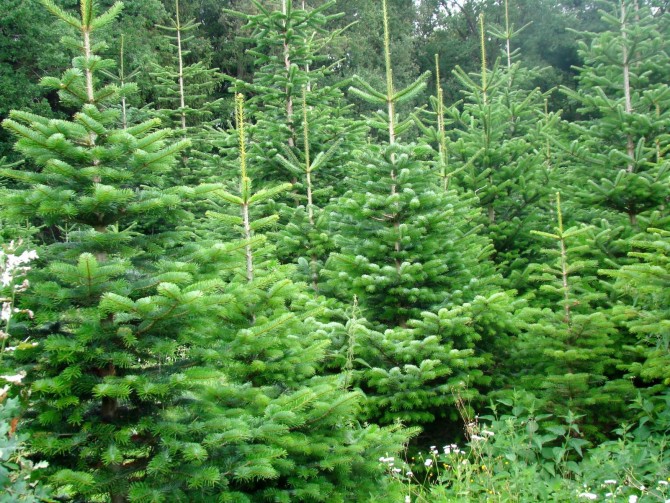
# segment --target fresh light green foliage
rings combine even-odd
[[[657,0],[505,1],[319,0],[138,0],[122,5],[111,0],[44,0],[6,1],[9,11],[0,21],[0,93],[3,122],[0,150],[14,152],[0,163],[0,367],[0,499],[113,503],[247,501],[575,501],[605,498],[629,503],[668,500],[668,275],[668,6]],[[235,97],[235,113],[218,99],[223,92]],[[474,415],[493,399],[492,416]],[[527,69],[541,60],[553,65],[548,69]],[[558,33],[566,25],[589,32]],[[584,37],[578,61],[574,38]],[[548,89],[565,84],[562,98]]]
[[[157,119],[117,130],[118,112],[102,106],[114,100],[115,86],[99,88],[95,86],[98,70],[111,66],[96,55],[91,33],[118,15],[119,5],[97,17],[91,0],[81,1],[81,21],[48,1],[46,6],[68,24],[76,25],[82,34],[84,55],[74,59],[75,69],[66,72],[62,80],[50,79],[47,83],[60,87],[63,98],[82,104],[71,121],[44,118],[24,112],[15,112],[3,123],[17,138],[16,147],[29,162],[19,168],[6,169],[1,173],[22,183],[3,200],[3,209],[10,218],[27,219],[40,227],[41,255],[50,265],[34,276],[40,280],[29,302],[36,309],[38,323],[31,333],[38,344],[17,352],[17,359],[32,366],[32,448],[50,461],[50,480],[62,496],[92,500],[106,494],[113,501],[125,501],[131,484],[144,480],[160,480],[147,470],[161,435],[159,410],[200,378],[179,369],[193,341],[187,332],[196,314],[207,310],[205,292],[214,286],[193,284],[193,267],[172,260],[165,248],[174,237],[174,223],[189,216],[179,209],[179,198],[162,177],[187,142],[166,142],[170,131],[157,129]]]

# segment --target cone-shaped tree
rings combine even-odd
[[[291,266],[278,264],[261,230],[277,215],[263,216],[264,202],[291,187],[286,184],[254,191],[248,172],[242,96],[237,96],[238,133],[240,142],[237,187],[231,190],[222,185],[206,184],[194,190],[199,196],[208,198],[220,208],[208,214],[218,225],[231,226],[239,233],[238,240],[204,249],[200,257],[221,257],[229,264],[213,273],[227,281],[218,320],[202,329],[215,331],[210,346],[199,353],[201,360],[221,372],[218,379],[166,415],[180,420],[183,428],[173,430],[173,438],[165,444],[157,470],[168,480],[177,469],[196,473],[191,490],[172,492],[169,501],[284,501],[359,501],[374,495],[381,497],[388,490],[383,481],[379,457],[399,450],[410,432],[396,427],[382,429],[376,426],[360,427],[356,418],[364,398],[361,393],[344,390],[342,376],[319,376],[318,371],[329,341],[313,318],[322,308],[311,304],[302,287],[289,280]],[[145,491],[134,494],[140,502],[152,496],[148,486]],[[232,213],[224,205],[234,207]]]
[[[370,397],[368,414],[387,423],[399,417],[415,424],[427,424],[451,412],[444,405],[453,401],[450,389],[459,383],[482,384],[482,373],[476,370],[486,359],[488,341],[481,340],[486,331],[480,331],[487,311],[475,305],[498,302],[494,297],[501,294],[502,312],[509,313],[509,298],[499,290],[500,279],[489,259],[492,248],[487,238],[481,235],[475,198],[443,189],[431,168],[435,152],[429,146],[401,145],[397,137],[411,124],[412,118],[400,122],[394,109],[398,104],[418,94],[425,86],[425,76],[402,91],[394,91],[389,46],[389,34],[386,28],[387,89],[383,94],[359,79],[351,92],[362,98],[387,107],[371,120],[371,125],[388,135],[388,145],[368,145],[357,156],[358,162],[352,163],[351,188],[331,209],[339,251],[331,256],[324,274],[328,279],[328,288],[346,301],[357,295],[362,315],[368,320],[370,330],[357,339],[355,381]],[[386,25],[386,5],[382,2]],[[506,316],[499,317],[499,322],[504,324]]]
[[[61,9],[49,0],[43,0],[45,7],[81,34],[81,54],[73,59],[73,67],[60,78],[44,78],[43,85],[59,90],[60,96],[79,109],[71,120],[52,120],[16,110],[3,124],[17,139],[16,148],[27,160],[21,169],[3,169],[1,175],[22,182],[2,202],[2,210],[11,218],[27,219],[42,229],[36,237],[41,245],[40,257],[49,264],[36,274],[37,284],[26,299],[36,313],[37,328],[31,333],[37,345],[16,356],[32,366],[29,374],[34,409],[32,449],[49,460],[50,481],[62,497],[90,501],[102,499],[123,503],[136,485],[163,483],[150,468],[166,426],[157,422],[159,412],[193,383],[189,376],[195,369],[183,369],[190,348],[199,339],[188,331],[199,313],[205,309],[206,297],[198,287],[191,286],[193,267],[176,261],[170,250],[183,236],[176,232],[176,223],[189,221],[189,214],[180,209],[179,189],[170,187],[163,175],[170,170],[176,155],[188,145],[186,141],[167,141],[171,131],[158,129],[158,118],[121,129],[118,110],[104,106],[115,101],[116,86],[98,87],[99,70],[114,66],[95,53],[101,47],[91,39],[96,30],[113,20],[123,7],[120,2],[98,17],[94,11],[95,1],[81,0],[80,19]]]
[[[526,70],[519,61],[513,62],[515,54],[507,54],[507,67],[498,60],[490,71],[487,67],[483,15],[480,19],[482,58],[480,74],[467,74],[457,67],[454,73],[464,97],[463,103],[445,110],[452,128],[447,132],[449,139],[447,156],[448,167],[443,175],[450,178],[455,186],[477,194],[485,216],[482,221],[495,247],[494,260],[503,266],[502,270],[507,277],[512,269],[521,269],[530,261],[536,260],[530,230],[542,226],[549,212],[545,202],[549,200],[552,181],[548,162],[551,158],[546,149],[546,135],[554,134],[558,116],[545,112],[546,96],[537,89],[528,89],[533,77],[540,73],[536,70]]]
[[[169,65],[155,66],[152,76],[157,82],[155,91],[159,108],[156,112],[168,126],[181,129],[185,136],[189,135],[187,129],[221,119],[217,115],[221,108],[222,101],[209,98],[223,79],[216,68],[209,68],[202,62],[189,63],[187,59],[190,53],[187,47],[194,37],[193,33],[199,24],[192,20],[184,22],[180,20],[179,0],[175,0],[175,14],[169,26],[158,26],[167,32],[173,51]]]
[[[624,349],[634,357],[624,363],[630,373],[651,384],[662,383],[661,390],[670,385],[670,232],[658,229],[649,229],[648,233],[632,241],[631,246],[635,250],[628,255],[636,261],[617,270],[607,270],[603,272],[616,278],[615,291],[621,296],[614,308],[615,321],[626,327],[637,341],[629,340]]]
[[[313,203],[322,207],[329,199],[334,191],[341,194],[342,167],[352,158],[352,151],[364,141],[365,125],[351,117],[349,106],[344,103],[341,88],[347,81],[329,85],[325,79],[332,73],[330,67],[336,63],[328,57],[328,46],[343,30],[329,32],[329,24],[339,16],[327,13],[337,2],[330,0],[313,9],[292,0],[271,1],[267,6],[255,0],[256,14],[227,11],[247,21],[245,30],[252,32],[246,39],[255,45],[249,52],[255,57],[255,69],[253,81],[249,83],[230,77],[232,88],[250,94],[248,115],[257,127],[250,127],[250,137],[254,139],[249,154],[251,159],[258,158],[249,169],[260,170],[254,173],[254,179],[261,183],[265,181],[294,183],[294,198],[306,203],[307,194],[303,179],[274,156],[278,154],[287,157],[286,148],[304,164],[306,147],[303,143],[304,119],[309,123],[308,137],[312,153],[325,152],[338,140],[342,141],[342,147],[331,151],[331,160],[320,168],[321,191],[313,193]],[[306,116],[301,107],[304,91],[307,107]],[[324,190],[332,185],[332,191]]]
[[[543,404],[543,409],[558,415],[565,415],[569,411],[582,417],[580,421],[584,423],[583,431],[591,435],[598,435],[598,426],[614,427],[626,404],[634,396],[631,384],[619,377],[616,367],[621,361],[618,351],[619,339],[618,333],[609,313],[598,305],[604,295],[600,279],[588,273],[594,266],[582,257],[589,246],[589,227],[564,228],[559,195],[557,193],[557,225],[553,233],[536,231],[536,234],[555,243],[553,248],[544,250],[548,258],[545,264],[536,264],[533,279],[540,285],[534,301],[538,307],[527,308],[519,314],[523,333],[515,343],[510,360],[514,362],[514,366],[523,368],[518,386],[535,393]],[[548,303],[555,307],[546,307]]]
[[[569,125],[576,138],[568,149],[573,161],[568,173],[572,189],[583,209],[576,213],[574,217],[589,221],[602,215],[614,225],[624,222],[630,227],[637,230],[639,217],[643,217],[647,223],[653,212],[668,198],[667,137],[668,116],[670,108],[670,89],[667,84],[667,21],[667,13],[661,18],[655,17],[648,6],[640,6],[638,1],[625,0],[620,2],[610,2],[607,11],[601,11],[602,17],[609,29],[599,34],[585,34],[586,41],[581,43],[580,52],[585,64],[579,70],[577,91],[564,89],[565,93],[576,102],[584,119]]]

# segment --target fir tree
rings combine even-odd
[[[180,420],[183,425],[165,445],[158,469],[168,479],[176,469],[197,473],[186,492],[172,492],[172,501],[209,501],[216,496],[225,501],[357,501],[388,490],[380,479],[382,468],[377,460],[387,452],[397,452],[410,432],[396,428],[360,427],[356,419],[364,397],[359,393],[344,391],[340,376],[320,376],[318,371],[329,341],[313,318],[323,309],[308,299],[301,286],[290,282],[291,265],[277,265],[272,247],[262,233],[263,228],[277,219],[277,215],[263,215],[264,201],[291,188],[288,184],[254,190],[247,165],[247,149],[242,96],[236,98],[239,146],[238,187],[229,191],[224,185],[206,184],[194,190],[199,197],[207,197],[218,209],[208,214],[218,225],[231,226],[239,233],[236,241],[214,245],[201,250],[200,260],[221,260],[228,265],[211,272],[227,282],[217,320],[202,329],[214,331],[210,347],[200,349],[199,358],[221,373],[218,379],[166,415]],[[138,500],[151,497],[148,489],[135,495]],[[224,203],[236,211],[225,211]]]
[[[365,125],[351,117],[350,105],[345,105],[341,89],[347,81],[328,84],[327,78],[332,72],[330,67],[338,62],[329,60],[328,51],[329,45],[338,38],[342,30],[328,32],[328,27],[339,15],[325,13],[337,3],[330,0],[310,10],[304,3],[300,9],[293,0],[282,0],[266,6],[254,1],[257,10],[256,14],[226,11],[248,22],[244,29],[252,33],[245,39],[255,45],[248,52],[255,57],[254,81],[249,83],[230,77],[233,89],[251,94],[248,106],[249,116],[258,127],[250,127],[250,137],[254,139],[249,156],[260,161],[251,163],[264,168],[253,175],[257,181],[290,182],[294,183],[293,197],[299,202],[306,202],[306,187],[303,181],[275,155],[298,157],[303,165],[306,150],[303,121],[307,120],[309,147],[313,153],[328,151],[336,141],[341,140],[344,147],[332,150],[331,161],[320,168],[321,191],[313,193],[313,203],[322,207],[334,193],[341,193],[342,167],[352,158],[351,152],[364,141]],[[308,108],[305,114],[301,104],[304,91]]]
[[[524,68],[510,45],[511,27],[507,26],[504,33],[507,51],[505,55],[507,66],[502,66],[498,59],[491,70],[487,68],[484,20],[480,17],[482,63],[479,74],[467,74],[457,66],[454,74],[461,87],[464,100],[462,104],[447,108],[446,113],[453,127],[448,131],[449,140],[447,158],[441,165],[449,167],[442,176],[451,178],[454,185],[477,195],[486,216],[482,221],[495,248],[494,260],[502,266],[505,277],[522,268],[530,261],[536,260],[530,230],[541,225],[549,212],[543,201],[548,201],[552,183],[551,172],[546,161],[552,159],[546,148],[546,136],[555,134],[558,115],[546,113],[545,106],[547,97],[537,89],[527,89],[541,72]]]
[[[453,403],[452,388],[468,381],[472,387],[465,394],[476,396],[475,387],[487,381],[478,367],[486,361],[488,340],[484,340],[487,310],[480,307],[491,304],[490,313],[496,312],[501,327],[505,325],[511,301],[499,288],[500,279],[488,257],[492,249],[475,222],[479,216],[473,197],[442,189],[431,168],[434,151],[426,145],[402,145],[397,137],[411,125],[412,119],[398,120],[394,107],[420,92],[425,86],[425,76],[402,91],[394,91],[388,33],[386,29],[387,88],[384,94],[359,79],[353,93],[376,104],[384,103],[387,112],[380,112],[371,120],[372,126],[386,132],[389,142],[384,145],[371,145],[362,151],[350,177],[352,188],[331,209],[336,226],[338,253],[333,254],[327,265],[328,287],[345,301],[357,295],[362,315],[369,321],[368,330],[357,340],[355,381],[370,397],[369,416],[385,422],[403,418],[413,424],[430,424],[438,417],[450,415],[444,404]],[[500,301],[503,308],[494,307]]]
[[[515,344],[510,359],[523,368],[517,384],[527,390],[536,393],[545,410],[557,415],[576,414],[585,424],[582,429],[590,435],[597,435],[598,426],[613,427],[621,416],[627,402],[633,397],[630,383],[620,378],[616,370],[621,361],[618,354],[619,334],[607,310],[597,307],[604,296],[600,280],[588,273],[594,266],[582,257],[589,246],[589,227],[564,227],[559,194],[556,194],[557,225],[552,233],[537,231],[533,233],[556,243],[553,248],[543,250],[548,258],[547,263],[534,265],[531,279],[540,284],[535,298],[530,301],[538,306],[525,309],[519,314],[522,332]]]
[[[119,110],[105,105],[118,103],[115,85],[98,86],[99,71],[114,65],[96,54],[103,46],[94,42],[91,35],[117,17],[123,5],[119,3],[97,17],[92,0],[82,0],[80,19],[47,0],[42,1],[51,12],[81,34],[80,54],[61,78],[45,77],[42,84],[58,91],[62,98],[79,110],[71,120],[51,119],[15,110],[3,124],[17,139],[16,148],[27,160],[23,169],[2,169],[2,175],[21,182],[2,202],[2,210],[11,218],[27,219],[39,227],[40,255],[48,265],[35,275],[36,285],[27,301],[36,313],[37,326],[28,333],[38,345],[17,353],[17,360],[29,366],[33,404],[32,449],[49,460],[49,480],[61,497],[92,501],[102,499],[123,503],[139,484],[160,487],[163,482],[151,468],[167,425],[156,420],[164,407],[192,386],[197,370],[182,368],[188,361],[189,348],[199,339],[188,329],[206,308],[209,285],[191,285],[194,268],[178,261],[170,250],[186,236],[176,232],[176,225],[191,218],[180,207],[179,189],[170,187],[163,175],[169,171],[176,155],[189,144],[185,141],[169,141],[170,130],[158,129],[157,119],[119,129]]]
[[[623,366],[630,374],[640,378],[644,382],[652,384],[661,383],[660,389],[666,388],[670,383],[670,314],[668,310],[670,303],[668,296],[670,292],[670,235],[668,231],[651,228],[646,235],[641,235],[630,243],[634,251],[628,254],[635,261],[616,270],[604,270],[606,274],[616,278],[614,286],[619,298],[613,309],[615,320],[629,331],[638,341],[626,340],[623,350],[628,354]]]
[[[666,135],[670,94],[667,84],[666,54],[667,24],[655,17],[648,6],[639,6],[637,1],[627,0],[608,4],[607,11],[601,11],[602,19],[609,29],[599,34],[584,33],[586,40],[580,44],[580,54],[584,60],[584,66],[579,69],[577,91],[562,90],[579,105],[578,110],[585,118],[568,126],[576,137],[567,149],[573,160],[569,173],[572,190],[582,207],[576,217],[587,221],[605,217],[613,227],[623,223],[633,229],[650,224],[638,222],[640,218],[657,226],[653,212],[661,206],[668,196],[668,173],[666,161]]]
[[[181,21],[179,0],[174,1],[175,14],[169,26],[158,25],[167,32],[173,52],[170,63],[162,66],[156,65],[152,74],[156,82],[155,90],[159,107],[158,114],[167,126],[181,129],[185,137],[193,135],[187,129],[221,120],[218,114],[221,110],[222,100],[209,98],[221,82],[221,77],[217,68],[207,68],[204,62],[200,61],[189,64],[187,59],[191,52],[186,48],[194,38],[193,32],[200,26],[195,20]]]
[[[133,120],[129,120],[129,107],[128,98],[137,92],[137,85],[131,81],[139,74],[139,69],[135,69],[129,73],[126,72],[125,62],[124,43],[125,36],[121,34],[119,61],[118,69],[116,74],[109,72],[103,71],[103,73],[117,83],[117,95],[121,100],[121,124],[123,129],[127,129],[129,124]]]

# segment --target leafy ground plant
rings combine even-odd
[[[570,414],[558,418],[539,412],[519,399],[504,400],[493,406],[491,415],[479,417],[465,417],[466,446],[451,444],[440,447],[431,446],[429,451],[404,460],[387,457],[379,459],[387,468],[389,476],[405,486],[405,503],[452,502],[541,502],[609,501],[635,503],[659,501],[668,503],[670,496],[668,472],[667,432],[670,397],[669,393],[664,399],[654,402],[640,398],[630,408],[638,411],[639,421],[635,426],[625,426],[617,431],[619,438],[590,449],[579,428],[577,416]],[[510,413],[499,413],[503,408]]]

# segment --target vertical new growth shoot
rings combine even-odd
[[[390,45],[390,37],[388,21],[388,13],[386,0],[382,0],[383,12],[384,40],[384,49],[386,76],[386,84],[387,88],[386,101],[389,119],[389,144],[392,145],[395,143],[395,106],[393,82],[393,74],[391,62]],[[392,178],[395,179],[395,177],[392,173]]]
[[[627,23],[627,14],[625,0],[621,0],[621,34],[623,42],[622,45],[622,62],[625,109],[626,114],[632,113],[631,87],[630,80],[630,55],[628,46]],[[633,160],[635,153],[635,147],[632,135],[629,132],[626,137],[627,141],[626,147],[628,156]],[[627,170],[629,173],[633,172],[633,165],[632,160],[627,163]]]
[[[387,125],[388,131],[389,145],[393,146],[396,142],[397,135],[409,127],[412,122],[411,118],[403,123],[397,123],[395,113],[396,106],[412,99],[426,87],[426,80],[430,77],[430,72],[426,72],[404,89],[397,92],[394,91],[390,47],[390,34],[387,4],[386,0],[382,0],[386,77],[386,94],[380,92],[359,77],[354,76],[354,81],[358,87],[351,87],[350,92],[370,103],[386,107],[388,112]],[[391,155],[392,165],[390,176],[391,180],[391,194],[396,195],[396,183],[397,175],[395,167],[395,157]],[[394,222],[394,226],[398,231],[398,238],[394,246],[396,252],[400,251],[400,239],[398,215],[395,213],[389,217]],[[396,260],[396,269],[400,269],[400,262]]]
[[[235,98],[236,108],[236,121],[239,143],[240,169],[241,178],[240,181],[240,191],[242,198],[242,202],[241,206],[243,222],[244,238],[247,242],[245,246],[246,268],[246,277],[249,282],[253,281],[254,277],[253,264],[253,257],[251,245],[251,230],[249,214],[249,201],[251,189],[251,182],[247,175],[246,156],[246,140],[244,118],[244,99],[243,95],[238,93]]]
[[[485,32],[484,15],[482,12],[479,17],[480,31],[481,59],[481,73],[482,91],[483,101],[486,105],[488,100],[487,94],[488,90],[487,75],[487,66],[485,38]]]
[[[121,34],[120,42],[119,65],[118,72],[115,74],[105,70],[101,70],[103,74],[118,83],[118,94],[121,99],[121,123],[124,130],[128,129],[128,107],[127,96],[137,91],[137,85],[130,82],[139,72],[139,68],[126,75],[125,58],[125,39],[124,34]]]
[[[447,142],[445,126],[444,111],[444,103],[443,90],[440,81],[439,56],[435,53],[436,84],[437,104],[436,110],[437,116],[438,144],[440,165],[440,177],[443,182],[443,190],[448,190],[449,184],[448,163]]]
[[[304,161],[302,163],[291,149],[284,146],[283,151],[284,155],[278,154],[277,158],[285,168],[295,176],[304,177],[307,195],[307,210],[309,226],[313,231],[316,227],[316,223],[315,212],[316,208],[313,198],[314,190],[313,175],[316,170],[327,163],[332,157],[342,142],[342,138],[338,140],[330,146],[327,151],[322,151],[312,158],[310,141],[307,98],[307,89],[303,88],[302,102],[303,124]],[[316,255],[312,255],[310,259],[311,261],[312,279],[312,286],[315,292],[318,292],[318,283],[319,279],[318,268],[318,261]]]
[[[582,232],[581,230],[577,231],[565,232],[563,225],[563,220],[560,201],[560,193],[556,192],[556,199],[557,220],[558,226],[555,234],[535,230],[531,231],[534,234],[549,238],[557,242],[560,250],[560,277],[564,301],[564,311],[565,315],[564,320],[567,325],[571,326],[571,312],[570,289],[568,281],[569,275],[569,266],[567,256],[566,238],[573,236]]]
[[[426,72],[408,86],[398,92],[394,91],[392,66],[390,48],[390,33],[387,4],[386,0],[382,0],[386,77],[386,93],[381,93],[358,76],[354,76],[355,85],[350,88],[351,93],[371,104],[386,107],[388,112],[387,125],[389,144],[393,145],[397,141],[397,136],[407,129],[412,123],[412,119],[398,123],[395,113],[396,107],[411,100],[421,92],[426,86],[426,82],[431,72]],[[395,173],[391,177],[395,180]]]

